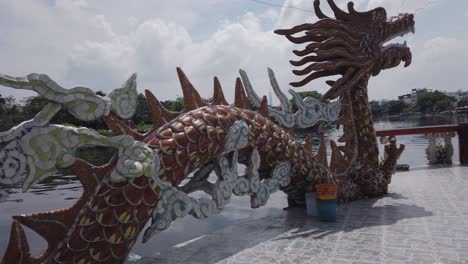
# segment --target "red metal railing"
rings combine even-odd
[[[463,124],[454,125],[432,126],[419,127],[407,128],[394,129],[386,130],[382,130],[376,131],[377,137],[388,136],[410,135],[419,134],[428,134],[441,133],[454,132],[458,134],[459,143],[460,163],[463,165],[468,165],[468,123]]]

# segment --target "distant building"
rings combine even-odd
[[[458,90],[459,91],[451,92],[443,92],[448,96],[454,97],[457,101],[457,102],[461,100],[468,99],[468,91],[464,91]]]
[[[413,106],[415,106],[419,97],[429,92],[432,92],[432,89],[422,88],[415,88],[417,89],[412,89],[410,94],[406,94],[399,96],[398,97],[399,100],[404,102]]]
[[[401,102],[402,101],[407,104],[412,104],[412,101],[411,94],[406,94],[404,95],[398,96],[398,98]]]
[[[432,89],[422,88],[418,88],[416,89],[412,89],[411,94],[411,105],[416,105],[418,98],[423,95],[429,92],[432,92]]]

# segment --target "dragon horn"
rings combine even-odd
[[[240,69],[239,72],[241,76],[242,80],[242,82],[245,86],[245,89],[252,105],[256,107],[256,108],[260,108],[261,104],[261,102],[260,98],[256,93],[249,79],[247,74],[244,70]]]
[[[264,117],[269,119],[268,103],[267,98],[266,96],[263,96],[261,104],[259,111],[260,114]]]
[[[185,74],[182,70],[181,68],[177,67],[177,72],[183,92],[184,105],[184,109],[188,111],[201,107],[208,105],[203,101],[203,100],[197,91],[194,87],[190,82]]]
[[[280,101],[281,107],[282,110],[288,113],[292,113],[292,106],[290,102],[286,96],[281,90],[276,79],[274,71],[270,68],[268,68],[268,73],[271,85],[275,94]]]
[[[171,111],[165,108],[152,92],[148,90],[145,90],[145,94],[148,104],[150,111],[153,127],[153,129],[156,129],[160,127],[164,124],[178,116],[181,113]]]
[[[224,96],[224,94],[220,83],[218,78],[216,77],[214,77],[214,87],[213,100],[212,104],[215,105],[229,105]]]
[[[245,93],[243,85],[239,77],[236,79],[235,90],[235,97],[234,106],[241,108],[249,109],[250,108],[247,101],[247,97]]]
[[[291,89],[288,90],[288,91],[292,96],[295,102],[298,109],[304,112],[305,112],[307,108],[302,98],[298,93]]]

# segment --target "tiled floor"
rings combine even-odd
[[[390,186],[390,194],[380,199],[361,200],[340,206],[337,223],[325,223],[306,217],[302,210],[286,211],[278,210],[274,213],[260,218],[249,217],[205,234],[194,240],[164,249],[150,257],[140,259],[137,263],[236,263],[240,264],[285,263],[451,263],[468,263],[468,167],[454,167],[396,173]],[[281,193],[271,198],[270,206],[283,205]]]

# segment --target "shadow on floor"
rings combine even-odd
[[[323,239],[340,231],[347,232],[363,228],[386,225],[391,225],[401,220],[414,218],[431,216],[432,213],[417,205],[398,203],[392,200],[406,200],[407,198],[400,194],[392,193],[380,198],[361,200],[353,202],[340,206],[338,212],[337,222],[333,223],[320,222],[315,218],[306,217],[304,209],[294,209],[282,212],[278,215],[264,217],[259,219],[252,219],[211,232],[196,240],[179,247],[173,247],[153,258],[144,258],[134,263],[142,264],[151,263],[215,263],[269,240],[273,241],[290,240],[310,237],[314,239]],[[374,205],[381,199],[390,199],[391,205]]]
[[[411,204],[396,203],[392,204],[374,206],[380,199],[389,198],[396,200],[405,200],[409,199],[399,193],[391,193],[382,197],[369,199],[360,200],[345,204],[339,207],[337,221],[336,223],[330,223],[318,222],[314,225],[305,225],[296,231],[287,236],[276,238],[275,240],[291,239],[312,237],[314,239],[321,239],[341,231],[350,232],[359,229],[380,226],[392,225],[402,220],[414,218],[427,217],[432,216],[432,212],[428,211],[423,207],[417,205]]]

